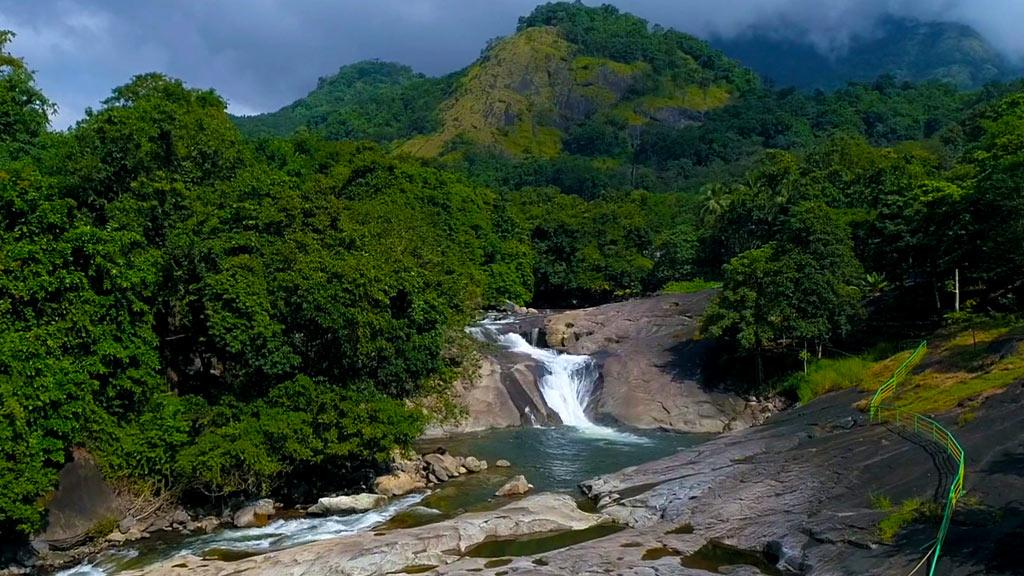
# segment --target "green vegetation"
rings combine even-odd
[[[797,397],[801,403],[806,403],[817,397],[829,392],[861,386],[866,382],[871,363],[862,357],[851,357],[849,358],[825,359],[812,363],[807,372],[795,375],[789,379],[786,385],[795,388]]]
[[[916,522],[933,519],[941,516],[942,512],[937,504],[920,498],[913,498],[905,500],[896,506],[887,496],[872,495],[871,502],[873,508],[888,514],[879,522],[877,528],[877,536],[882,543],[892,544],[900,533],[908,526]]]
[[[721,288],[721,283],[709,281],[698,278],[693,280],[676,281],[672,281],[666,284],[659,292],[669,294],[689,294],[708,290]]]
[[[399,64],[375,61],[364,61],[342,67],[336,75],[319,79],[316,88],[305,97],[276,112],[233,119],[243,134],[252,137],[288,136],[300,129],[315,131],[332,140],[369,140],[386,143],[433,131],[439,123],[437,108],[451,90],[456,75],[439,78],[429,78]]]
[[[932,414],[946,412],[963,405],[966,409],[960,416],[959,425],[966,425],[972,418],[969,401],[1000,390],[1024,379],[1024,348],[1020,344],[1024,339],[1024,324],[996,319],[983,321],[972,328],[954,330],[945,334],[932,344],[927,366],[924,370],[914,373],[898,391],[898,405],[906,410],[923,414]]]
[[[417,406],[429,402],[431,416],[443,415],[450,383],[472,365],[462,328],[479,307],[509,299],[526,303],[532,294],[532,253],[524,232],[500,218],[498,196],[456,175],[390,156],[375,145],[326,142],[307,133],[289,139],[246,142],[229,119],[222,98],[156,74],[138,75],[68,133],[46,134],[47,103],[20,62],[5,55],[0,84],[0,124],[11,127],[0,146],[0,474],[0,528],[6,540],[42,527],[41,503],[73,446],[87,446],[112,478],[178,491],[197,504],[264,494],[301,500],[358,483],[420,435],[428,415]]]
[[[903,84],[888,76],[826,94],[774,90],[703,42],[606,7],[554,2],[522,19],[517,35],[491,43],[478,63],[450,77],[430,80],[400,66],[373,62],[351,65],[281,113],[233,120],[218,95],[157,74],[137,75],[67,133],[47,130],[53,109],[22,61],[4,52],[11,35],[0,33],[0,539],[23,538],[44,526],[41,508],[73,446],[89,448],[111,478],[155,493],[172,489],[190,503],[212,505],[265,494],[297,501],[364,483],[397,449],[408,447],[430,419],[455,415],[451,383],[473,371],[475,354],[462,329],[480,309],[506,301],[552,307],[588,305],[657,292],[719,289],[701,327],[725,357],[723,379],[738,387],[775,387],[816,358],[791,385],[802,398],[861,383],[875,388],[902,360],[878,353],[834,361],[835,349],[863,351],[881,339],[901,341],[913,330],[932,328],[955,308],[951,281],[959,271],[964,309],[923,370],[908,380],[900,399],[917,412],[943,411],[1024,377],[1020,329],[1007,320],[989,326],[987,317],[1019,315],[1024,305],[1024,85],[994,85],[969,93],[941,83]]]

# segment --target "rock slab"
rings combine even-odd
[[[380,494],[365,494],[348,495],[333,497],[320,497],[318,501],[306,511],[311,514],[322,515],[327,515],[364,512],[374,509],[383,505],[387,502],[387,497]]]
[[[124,572],[122,576],[215,576],[223,574],[245,574],[253,576],[291,574],[307,576],[375,576],[401,572],[411,566],[437,566],[456,561],[474,546],[486,540],[505,539],[536,534],[589,528],[609,521],[605,515],[581,512],[569,494],[540,494],[522,499],[497,510],[465,514],[447,521],[420,527],[375,534],[371,532],[350,535],[231,562],[207,560],[192,556],[177,557],[136,571]]]

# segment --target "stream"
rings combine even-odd
[[[521,334],[500,331],[507,319],[492,317],[466,330],[475,337],[513,352],[527,355],[538,361],[545,371],[539,386],[546,404],[559,415],[564,426],[511,428],[421,441],[418,448],[425,453],[441,445],[456,455],[473,455],[493,465],[481,473],[461,476],[439,486],[434,490],[393,499],[385,506],[366,513],[341,516],[283,518],[259,528],[225,529],[207,535],[191,536],[167,534],[105,551],[79,566],[56,573],[56,576],[106,576],[186,554],[228,560],[261,554],[362,531],[408,527],[449,518],[464,512],[498,507],[505,501],[494,497],[495,490],[514,474],[524,474],[537,492],[551,491],[578,494],[577,484],[583,480],[662,457],[704,441],[708,436],[612,428],[592,421],[586,412],[600,377],[598,366],[589,356],[565,354],[532,345]],[[513,462],[510,468],[493,467],[498,458]]]

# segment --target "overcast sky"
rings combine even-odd
[[[321,76],[331,74],[344,64],[371,58],[399,61],[427,74],[443,74],[470,64],[488,39],[513,32],[517,19],[539,3],[533,0],[0,0],[0,28],[11,28],[19,35],[11,50],[26,59],[46,94],[61,107],[53,125],[63,129],[81,117],[86,106],[96,106],[111,90],[139,72],[158,71],[178,77],[197,87],[214,87],[229,101],[231,112],[245,114],[274,110],[306,94]],[[972,25],[1012,59],[1024,56],[1024,0],[616,0],[613,4],[657,23],[701,36],[738,34],[756,25],[809,39],[824,50],[838,50],[851,35],[868,34],[879,16],[886,14],[962,22]]]

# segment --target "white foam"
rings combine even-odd
[[[646,443],[644,438],[593,423],[586,414],[586,407],[592,396],[600,375],[597,365],[591,357],[583,355],[562,354],[553,350],[534,347],[519,334],[509,333],[500,337],[499,343],[509,350],[526,354],[540,362],[546,370],[541,382],[541,392],[547,405],[558,414],[564,425],[573,427],[585,435],[621,442]]]
[[[427,493],[415,493],[396,499],[384,506],[364,513],[342,516],[310,517],[277,520],[263,527],[226,530],[188,539],[182,546],[167,553],[164,558],[186,555],[201,555],[207,551],[218,549],[259,554],[373,529],[390,519],[400,512],[418,503],[425,497]],[[112,550],[104,553],[97,559],[57,573],[55,576],[105,576],[116,574],[125,560],[138,556],[138,551],[130,548]]]

